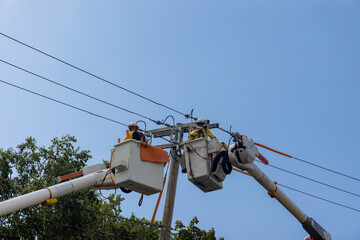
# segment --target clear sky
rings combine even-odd
[[[204,0],[164,1],[68,1],[38,1],[0,0],[0,32],[4,33],[145,96],[186,113],[194,109],[194,115],[250,136],[256,141],[292,155],[349,175],[359,178],[360,88],[360,0],[284,0],[222,1]],[[214,227],[217,235],[229,239],[275,239],[279,240],[302,239],[307,235],[298,222],[252,178],[233,172],[224,182],[224,189],[205,194],[189,182],[184,174],[179,175],[173,223],[179,219],[186,224],[196,215],[200,221],[200,227],[206,229]],[[17,147],[28,135],[36,138],[39,145],[49,145],[52,138],[70,134],[76,136],[80,147],[91,150],[93,158],[88,164],[94,164],[110,158],[110,150],[118,138],[125,135],[125,127],[52,102],[0,83],[0,148]],[[122,91],[0,36],[0,58],[41,75],[120,106],[130,109],[160,121],[170,114],[179,122],[189,122],[183,116]],[[13,68],[0,62],[0,79],[15,84],[124,123],[140,120],[141,118],[83,97]],[[287,189],[283,189],[307,215],[312,217],[336,239],[360,240],[359,212],[340,207]],[[261,153],[274,165],[360,195],[359,182],[260,149]],[[344,193],[266,166],[259,165],[268,176],[283,184],[360,210],[359,197]],[[158,196],[145,197],[142,208],[137,206],[139,193],[125,195],[126,200],[122,204],[123,214],[129,217],[133,211],[136,216],[150,219]],[[230,136],[218,130],[212,132],[222,141],[227,142]],[[158,221],[162,218],[163,198],[157,216]],[[155,124],[147,122],[147,129],[158,128]]]

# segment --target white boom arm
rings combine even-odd
[[[2,216],[14,212],[18,210],[36,205],[42,203],[47,200],[53,198],[61,197],[68,194],[84,189],[93,187],[100,186],[101,183],[105,175],[107,170],[106,169],[99,172],[95,172],[78,178],[49,187],[17,197],[1,202],[0,203],[0,216]],[[109,177],[108,176],[104,182],[106,185]]]
[[[253,163],[249,163],[249,165],[246,171],[269,192],[272,192],[273,194],[272,196],[278,200],[298,221],[302,223],[302,222],[306,221],[307,217],[303,211],[273,182],[270,178],[266,175]]]
[[[132,190],[146,195],[150,195],[162,191],[163,181],[164,158],[168,160],[168,153],[164,150],[155,147],[148,144],[144,146],[136,140],[132,139],[116,144],[111,151],[111,161],[110,159],[111,170],[102,163],[84,167],[80,172],[84,176],[49,187],[11,199],[5,201],[0,203],[0,216],[8,214],[21,209],[33,206],[37,204],[43,203],[47,200],[57,198],[83,189],[92,188],[112,189],[117,188]],[[72,177],[79,176],[75,174],[67,174]],[[144,159],[141,158],[140,152],[143,152]],[[143,146],[142,150],[139,149]]]
[[[318,240],[332,240],[330,234],[324,229],[314,220],[306,215],[282,190],[278,188],[277,184],[274,182],[256,166],[253,162],[258,155],[259,157],[259,152],[252,139],[240,134],[236,133],[235,136],[236,144],[231,145],[228,153],[231,164],[236,167],[246,171],[258,182],[266,189],[271,197],[277,199],[297,220],[301,223],[303,227],[310,235],[307,239]]]

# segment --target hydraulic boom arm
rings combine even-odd
[[[236,167],[246,171],[258,182],[267,190],[269,195],[279,201],[297,220],[301,223],[303,227],[310,235],[306,240],[330,240],[332,239],[329,233],[324,229],[314,220],[306,215],[284,192],[277,186],[276,182],[273,181],[260,170],[253,162],[255,158],[259,156],[259,152],[252,139],[240,134],[236,133],[235,138],[236,143],[229,147],[229,151],[228,153],[231,164]]]
[[[65,182],[58,184],[36,191],[23,195],[1,202],[0,203],[0,216],[8,214],[24,208],[30,207],[44,202],[49,199],[65,196],[65,195],[84,189],[99,186],[105,176],[107,170],[103,170],[100,172],[96,172]]]

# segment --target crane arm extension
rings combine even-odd
[[[246,171],[259,183],[266,189],[271,197],[277,199],[295,218],[301,223],[305,222],[307,218],[306,214],[277,186],[275,182],[274,182],[263,172],[253,163],[249,163],[247,168]]]
[[[24,208],[30,207],[43,202],[51,198],[61,197],[68,194],[84,189],[93,187],[99,184],[99,182],[104,178],[106,170],[105,171],[92,173],[88,175],[81,177],[49,187],[23,195],[1,202],[0,203],[0,216],[6,215]]]
[[[306,215],[282,190],[278,188],[277,184],[273,181],[263,172],[254,164],[254,159],[260,155],[252,139],[245,136],[237,133],[235,136],[236,144],[230,146],[228,151],[229,159],[232,165],[236,167],[246,171],[259,183],[267,190],[269,195],[279,201],[297,220],[301,223],[303,227],[310,235],[307,239],[318,240],[332,240],[330,234],[324,229],[314,220]]]
[[[269,195],[277,200],[297,219],[302,225],[305,230],[309,233],[311,238],[315,240],[330,240],[332,239],[329,233],[318,224],[315,220],[307,216],[288,196],[276,185],[276,181],[275,183],[253,163],[249,163],[246,171],[268,191]]]

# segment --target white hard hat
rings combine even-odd
[[[137,127],[135,128],[139,129],[139,127],[135,122],[131,122],[128,126],[129,128],[132,127]]]
[[[201,125],[205,124],[206,123],[205,120],[201,119],[203,118],[198,118],[196,122],[196,124]]]

